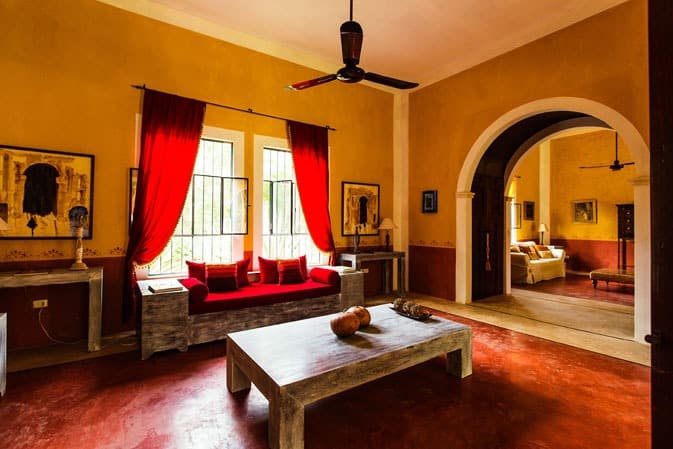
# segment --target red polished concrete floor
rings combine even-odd
[[[650,448],[650,391],[649,368],[457,317],[449,317],[473,327],[473,375],[462,380],[444,374],[442,359],[436,359],[308,406],[306,410],[306,448],[413,448],[546,449],[599,448],[603,449]],[[231,395],[226,391],[224,342],[189,348],[188,353],[169,352],[158,354],[143,362],[135,352],[9,374],[6,397],[0,398],[0,447],[16,449],[130,448],[139,449],[170,448],[266,448],[267,402],[254,386],[251,391]]]
[[[535,284],[512,284],[513,288],[572,297],[587,299],[626,305],[634,305],[634,286],[612,282],[607,284],[603,281],[599,282],[595,289],[588,275],[580,275],[568,273],[565,278],[558,278],[539,282]]]

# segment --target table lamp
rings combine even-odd
[[[549,231],[545,223],[540,223],[538,231],[539,231],[540,235],[540,244],[543,245],[544,243],[544,233]]]
[[[378,227],[379,230],[384,230],[386,231],[385,242],[386,240],[385,250],[386,252],[390,251],[390,238],[389,231],[393,229],[394,225],[391,219],[389,218],[384,218],[381,222]]]

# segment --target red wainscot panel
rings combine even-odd
[[[564,247],[567,256],[569,256],[566,268],[573,271],[586,272],[600,268],[617,268],[618,258],[618,241],[612,241],[586,240],[570,239],[552,239],[551,244]],[[627,264],[632,267],[634,264],[634,246],[632,241],[626,242]]]
[[[410,291],[429,295],[434,297],[455,300],[455,248],[446,248],[422,246],[410,246],[408,258],[409,286]]]

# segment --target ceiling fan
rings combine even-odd
[[[618,171],[622,169],[627,165],[635,165],[635,162],[620,162],[618,155],[618,135],[619,134],[615,133],[615,159],[612,164],[606,165],[582,166],[578,167],[581,169],[604,168],[609,168],[613,171]]]
[[[357,66],[359,62],[363,38],[363,32],[359,23],[353,21],[353,0],[350,0],[350,20],[342,24],[340,28],[343,63],[346,65],[338,70],[336,74],[332,74],[309,80],[300,82],[287,86],[289,90],[300,90],[326,83],[334,80],[338,80],[347,83],[356,83],[360,81],[365,80],[399,89],[410,89],[418,86],[419,83],[409,82],[370,72],[366,72],[361,68]]]

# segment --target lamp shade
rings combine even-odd
[[[541,223],[539,226],[538,232],[548,232],[548,228],[545,223]]]
[[[385,230],[391,230],[394,228],[394,224],[390,218],[384,218],[381,222],[378,227],[378,229]]]

